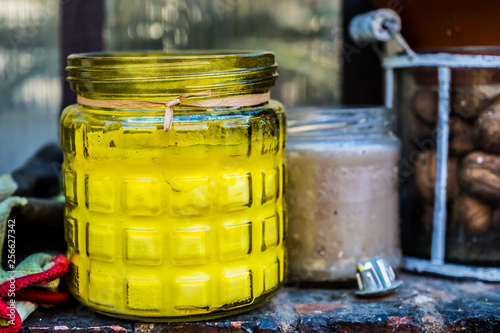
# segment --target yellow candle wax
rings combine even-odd
[[[284,110],[279,103],[272,100],[260,106],[216,109],[182,108],[175,112],[172,130],[165,133],[163,127],[164,108],[141,110],[113,110],[75,105],[68,107],[62,115],[62,145],[65,155],[63,170],[64,192],[67,200],[66,219],[66,237],[69,248],[68,253],[72,262],[69,280],[70,291],[84,304],[99,312],[126,318],[163,321],[188,320],[215,317],[245,310],[261,303],[274,293],[283,282],[285,271],[283,192],[283,161],[285,133]]]

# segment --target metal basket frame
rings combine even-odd
[[[500,56],[474,55],[464,55],[441,53],[435,54],[418,54],[387,57],[383,59],[382,64],[385,70],[385,106],[389,109],[394,110],[396,78],[394,70],[419,67],[437,68],[438,76],[439,92],[437,134],[437,161],[433,224],[431,247],[431,259],[427,260],[413,257],[403,257],[403,268],[412,271],[427,273],[448,277],[465,278],[471,278],[491,282],[500,282],[500,268],[462,265],[446,263],[444,260],[445,256],[446,230],[446,193],[449,125],[451,68],[500,68]]]

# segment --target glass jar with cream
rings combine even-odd
[[[288,110],[288,136],[286,157],[288,168],[288,184],[285,196],[288,208],[289,226],[288,242],[289,254],[289,278],[315,282],[330,282],[354,279],[357,262],[375,257],[383,257],[394,267],[399,267],[401,255],[399,241],[398,192],[397,188],[398,178],[397,168],[401,142],[390,131],[392,124],[390,113],[382,108],[338,109],[303,109]]]

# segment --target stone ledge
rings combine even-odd
[[[53,332],[65,333],[88,332],[135,332],[140,333],[153,332],[157,333],[180,332],[368,332],[500,332],[500,284],[452,280],[421,276],[404,273],[398,277],[405,282],[396,294],[377,299],[359,299],[354,296],[354,289],[322,289],[285,287],[267,305],[255,310],[228,318],[203,322],[162,324],[139,323],[102,316],[74,302],[62,308],[37,311],[23,324],[22,332],[44,333]]]

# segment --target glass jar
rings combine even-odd
[[[500,238],[500,142],[497,135],[500,124],[500,68],[451,68],[448,155],[447,168],[445,262],[496,267],[500,267],[500,252],[497,245]],[[400,135],[403,142],[401,173],[401,199],[403,251],[405,255],[430,260],[434,210],[434,195],[436,179],[438,96],[439,85],[437,68],[417,67],[396,70],[401,88],[397,100],[397,107],[400,111]],[[453,48],[437,50],[435,52],[477,55],[500,55],[499,48]]]
[[[274,100],[257,103],[247,101],[246,106],[225,106],[225,99],[241,96],[248,99],[268,93],[277,76],[274,55],[270,53],[211,53],[207,52],[160,53],[76,54],[68,58],[69,82],[83,102],[65,108],[61,118],[62,147],[64,152],[63,181],[67,204],[65,222],[69,256],[72,263],[68,280],[70,291],[80,302],[101,313],[129,319],[155,321],[188,321],[220,317],[252,308],[267,300],[283,283],[285,265],[283,197],[283,159],[286,133],[284,108]],[[214,106],[174,106],[172,129],[164,133],[165,104],[184,94],[208,90],[212,95],[184,99]],[[139,108],[133,105],[154,102],[160,104]]]
[[[288,110],[288,137],[286,158],[288,169],[288,183],[286,195],[289,223],[288,247],[289,251],[289,278],[315,282],[336,282],[354,279],[357,262],[375,257],[383,257],[397,269],[400,263],[397,170],[400,147],[399,140],[390,132],[391,118],[387,111],[381,108],[359,109],[302,109]]]

